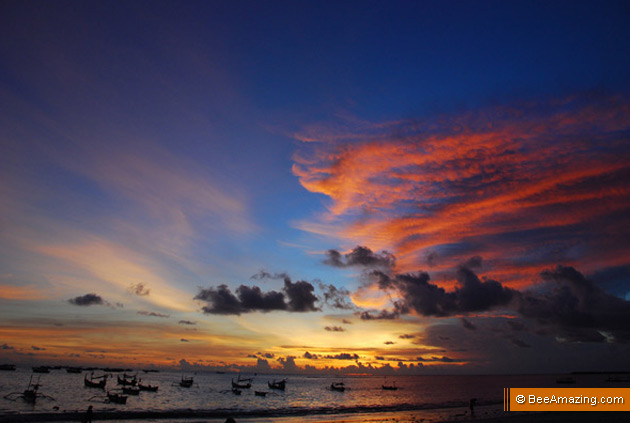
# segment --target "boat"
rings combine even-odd
[[[136,387],[133,387],[123,386],[122,389],[123,394],[130,395],[135,395],[135,396],[139,395],[140,389]]]
[[[126,404],[127,398],[127,396],[121,394],[109,392],[107,392],[107,398],[111,403],[120,404]]]
[[[568,377],[562,377],[557,379],[556,382],[556,383],[561,384],[574,384],[576,383],[575,378],[574,378],[570,376]]]
[[[232,388],[243,389],[248,389],[252,387],[251,382],[243,383],[235,382],[233,378],[232,381]]]
[[[192,377],[186,377],[182,376],[180,383],[179,381],[179,386],[182,387],[189,388],[193,385],[194,381],[194,378]]]
[[[336,382],[338,383],[333,383],[330,385],[330,389],[334,391],[343,392],[346,390],[345,386],[343,382]]]
[[[234,388],[232,388],[232,393],[236,395],[241,395],[242,391],[238,389]]]
[[[40,393],[39,394],[38,390],[41,386],[38,378],[37,382],[33,383],[33,377],[31,374],[27,388],[21,392],[16,392],[10,393],[4,396],[5,399],[14,400],[21,398],[25,401],[31,404],[35,404],[37,398],[42,398],[54,400],[54,398]]]
[[[284,392],[286,385],[286,379],[281,380],[277,381],[274,378],[273,382],[269,382],[268,380],[268,387],[271,389],[279,390],[283,390]]]
[[[156,386],[150,385],[144,385],[139,382],[138,385],[138,387],[140,391],[157,392],[159,387],[160,386],[154,385]]]
[[[396,385],[395,387],[395,384],[391,385],[382,385],[382,389],[385,390],[389,390],[394,391],[398,389]]]
[[[255,396],[259,396],[264,397],[266,396],[267,392],[263,391],[254,391],[255,395]]]
[[[14,371],[16,370],[16,366],[12,364],[3,364],[1,365],[0,366],[0,371]]]
[[[84,376],[84,386],[93,388],[97,388],[104,389],[106,384],[107,379],[107,375],[105,375],[98,377],[94,377],[92,372],[89,379],[87,375]],[[101,380],[97,382],[93,379],[101,379]]]
[[[136,386],[137,382],[137,380],[135,376],[131,379],[128,378],[128,375],[124,374],[122,379],[119,374],[117,377],[117,381],[119,385],[128,386]]]
[[[50,368],[46,366],[39,366],[37,367],[32,367],[32,371],[35,373],[50,373]]]

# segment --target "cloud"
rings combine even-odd
[[[323,292],[324,298],[324,303],[329,306],[336,309],[347,310],[355,309],[356,307],[350,298],[350,292],[343,288],[338,288],[331,284],[327,285],[319,282],[319,289]]]
[[[185,320],[181,320],[177,323],[179,324],[186,325],[195,325],[198,323],[194,321]]]
[[[257,280],[262,280],[266,279],[279,280],[289,278],[288,274],[284,272],[271,274],[265,270],[260,270],[259,272],[253,275],[252,275],[250,279]]]
[[[386,251],[382,251],[381,253],[375,253],[367,247],[361,246],[357,246],[349,253],[342,255],[339,251],[332,249],[326,252],[327,257],[324,261],[324,263],[334,267],[348,267],[357,266],[373,268],[391,268],[395,267],[395,257],[390,253]]]
[[[340,354],[332,355],[326,355],[325,357],[326,359],[341,360],[358,360],[360,357],[355,352],[354,354],[350,353],[338,353]]]
[[[398,337],[400,339],[414,339],[416,336],[412,334],[403,334]]]
[[[434,268],[449,268],[471,254],[491,257],[504,265],[504,282],[529,283],[542,269],[560,262],[585,263],[592,269],[603,266],[627,265],[622,258],[630,253],[626,240],[630,237],[629,199],[630,173],[627,134],[630,129],[630,102],[623,96],[576,95],[569,98],[482,108],[456,114],[357,125],[347,122],[355,131],[352,136],[327,137],[332,142],[303,144],[294,158],[293,172],[306,190],[324,195],[330,200],[320,218],[299,222],[299,228],[345,241],[393,252],[397,257],[396,268],[399,273],[408,272],[427,262]],[[325,260],[331,265],[342,267],[350,265],[349,259],[332,249]],[[587,251],[597,251],[589,257]]]
[[[152,317],[166,318],[170,318],[170,315],[156,312],[144,311],[138,311],[137,313],[138,315],[142,315]]]
[[[324,328],[326,331],[335,332],[344,332],[347,330],[342,327],[338,326],[327,326]]]
[[[309,359],[315,360],[319,359],[319,356],[316,354],[312,354],[307,351],[306,351],[303,356],[304,358]]]
[[[420,315],[442,317],[473,312],[486,311],[501,306],[507,306],[516,295],[516,291],[503,286],[498,282],[490,279],[480,280],[474,272],[466,267],[460,266],[457,270],[457,276],[458,285],[453,292],[448,292],[443,288],[431,283],[429,274],[425,272],[396,274],[391,277],[380,271],[372,271],[369,275],[381,290],[396,290],[400,295],[401,299],[395,304],[397,313],[404,314],[412,310]]]
[[[190,342],[188,339],[182,338],[181,337],[180,342]]]
[[[0,344],[0,349],[5,350],[14,350],[15,348],[5,343],[1,345]]]
[[[542,277],[548,283],[541,290],[524,292],[519,301],[518,310],[523,316],[534,319],[543,326],[550,326],[556,330],[556,336],[565,341],[602,342],[626,342],[630,340],[630,329],[627,324],[630,318],[630,302],[605,292],[597,285],[574,268],[569,266],[558,266],[554,269],[543,272]]]
[[[393,345],[396,343],[392,341],[387,341],[383,343],[386,345]]]
[[[68,300],[68,302],[74,305],[81,306],[102,305],[106,305],[108,304],[103,298],[98,295],[94,293],[89,293],[91,294],[86,294],[82,296],[78,296],[74,298]]]
[[[510,342],[515,345],[521,348],[530,348],[531,346],[525,342],[516,338],[510,338]]]
[[[271,291],[265,293],[257,286],[250,287],[242,285],[237,288],[235,296],[226,285],[219,285],[216,289],[212,287],[201,290],[193,299],[205,301],[209,305],[201,307],[204,313],[209,314],[239,315],[243,313],[258,311],[264,312],[277,311],[302,312],[316,311],[320,310],[315,304],[319,299],[313,294],[314,286],[305,281],[292,282],[289,278],[285,278],[283,292]]]
[[[129,291],[134,294],[140,296],[147,296],[150,294],[150,290],[147,288],[145,284],[141,283],[136,283],[138,284],[134,284],[129,287]]]
[[[44,351],[47,349],[45,348],[44,348],[36,346],[32,345],[34,346],[31,346],[31,349],[37,351]]]

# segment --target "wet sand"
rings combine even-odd
[[[233,415],[237,423],[458,423],[465,422],[488,423],[551,423],[574,422],[580,423],[593,422],[621,423],[630,421],[630,412],[504,412],[500,406],[485,406],[475,408],[475,416],[471,417],[468,409],[458,408],[410,411],[317,415],[311,415],[252,417]],[[94,413],[93,422],[104,421],[119,423],[224,423],[227,415],[213,416],[192,415],[188,416],[161,414],[152,415],[142,414],[131,416],[125,413]],[[85,414],[81,413],[20,413],[0,414],[0,423],[35,423],[52,422],[71,423],[81,422]]]

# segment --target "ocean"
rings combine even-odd
[[[41,385],[39,392],[54,399],[38,398],[34,405],[21,400],[0,399],[0,421],[11,421],[10,416],[27,415],[43,420],[83,413],[92,404],[95,414],[116,415],[119,420],[175,419],[186,418],[204,421],[234,416],[257,418],[389,412],[410,410],[419,411],[428,421],[467,413],[470,399],[475,397],[478,410],[495,413],[502,411],[503,387],[554,387],[561,375],[493,375],[459,376],[443,375],[379,377],[371,376],[320,376],[261,374],[243,374],[242,377],[254,377],[251,389],[243,389],[241,395],[235,395],[231,389],[231,380],[238,377],[236,373],[190,372],[161,371],[157,373],[134,372],[143,384],[159,385],[158,392],[142,392],[137,396],[129,395],[125,405],[106,402],[105,391],[84,386],[83,378],[88,372],[77,374],[67,373],[65,369],[52,370],[47,374],[33,374],[30,368],[18,368],[17,371],[0,371],[0,396],[24,391],[31,377]],[[606,386],[607,375],[599,374],[575,375],[575,387]],[[285,391],[270,390],[266,382],[287,378]],[[122,387],[117,384],[117,372],[107,380],[106,389],[116,393]],[[191,388],[181,388],[178,383],[182,377],[195,377]],[[343,382],[346,388],[344,392],[332,391],[329,386],[335,382]],[[382,390],[382,384],[397,386],[397,390]],[[255,391],[268,392],[265,396],[255,396]],[[94,375],[102,375],[103,371],[96,371]]]

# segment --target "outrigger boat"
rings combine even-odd
[[[240,374],[239,373],[236,383],[233,378],[232,381],[232,388],[243,389],[248,389],[252,387],[251,383],[253,380],[253,378],[241,378]],[[241,383],[244,382],[246,383]]]
[[[269,382],[268,380],[268,386],[270,389],[283,390],[284,392],[286,385],[286,379],[281,380],[277,381],[274,378],[273,382]]]
[[[157,392],[159,387],[160,386],[154,385],[156,386],[150,385],[143,385],[140,380],[138,383],[138,387],[140,391]]]
[[[4,396],[5,399],[14,400],[21,398],[28,403],[35,404],[37,398],[44,398],[54,400],[54,398],[43,394],[38,393],[38,389],[42,386],[40,385],[39,380],[35,383],[32,382],[32,374],[27,387],[23,392],[16,392],[8,394]]]
[[[84,377],[84,386],[93,388],[97,388],[104,389],[106,384],[107,379],[107,375],[96,377],[91,373],[89,380],[86,374]],[[101,379],[101,380],[97,382],[93,380],[96,379]]]
[[[123,375],[122,379],[118,374],[117,379],[117,381],[119,385],[128,386],[136,386],[137,384],[137,380],[135,375],[131,376],[124,374]]]
[[[126,404],[127,398],[127,396],[121,394],[109,392],[107,392],[107,398],[110,403],[121,404]]]
[[[194,378],[192,377],[186,377],[182,376],[180,383],[179,381],[179,386],[182,387],[189,388],[193,385],[194,381]]]
[[[345,386],[343,382],[336,382],[338,383],[333,383],[330,385],[330,389],[334,391],[343,392],[346,390]]]

